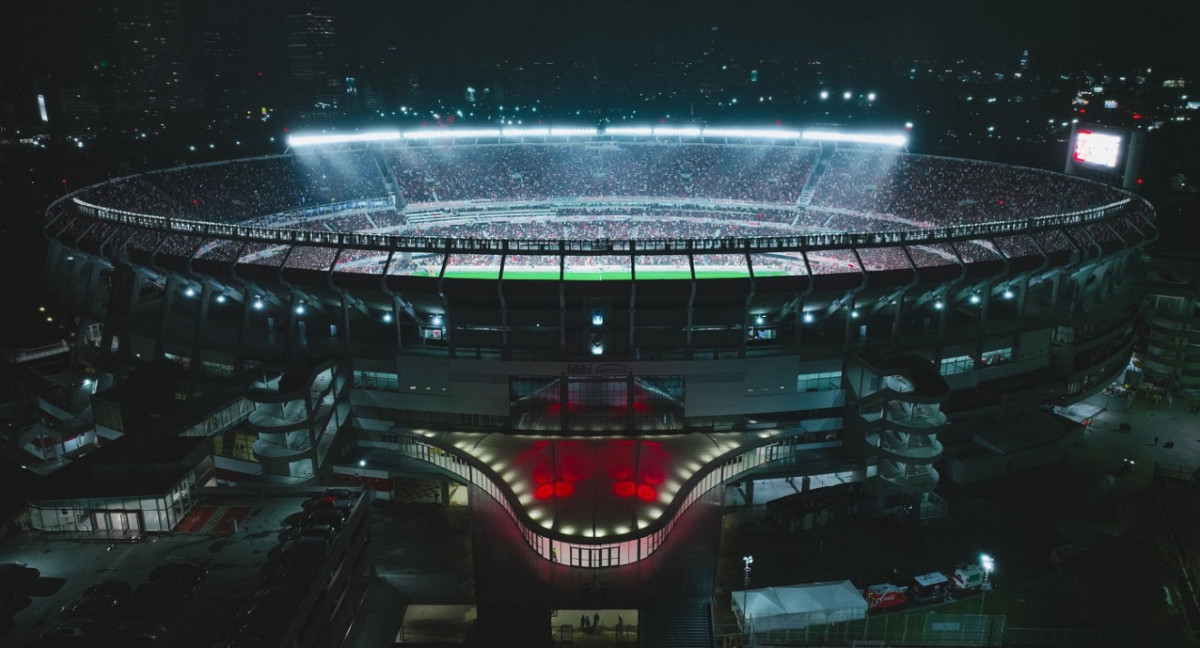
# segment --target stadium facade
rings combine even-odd
[[[963,481],[1013,468],[1063,437],[1038,420],[1040,408],[1086,398],[1126,370],[1141,302],[1129,281],[1137,251],[1156,236],[1150,204],[1113,187],[1042,170],[909,154],[898,138],[797,132],[664,128],[417,131],[351,141],[297,140],[287,155],[183,167],[114,180],[67,195],[48,208],[46,231],[52,242],[45,269],[48,298],[78,318],[80,357],[94,365],[102,390],[139,363],[169,359],[208,379],[244,380],[179,432],[214,436],[216,474],[225,481],[365,481],[384,497],[412,466],[479,487],[503,505],[538,556],[587,568],[632,563],[652,554],[691,503],[734,483],[750,504],[757,476],[791,476],[798,492],[851,483],[877,508],[921,506],[947,476]]]

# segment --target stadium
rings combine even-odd
[[[283,155],[186,166],[111,180],[64,196],[46,211],[48,299],[76,319],[81,358],[93,365],[99,392],[117,385],[130,368],[163,359],[185,367],[201,382],[242,385],[207,400],[204,419],[180,424],[178,433],[213,436],[217,478],[226,483],[362,482],[388,498],[407,474],[475,487],[501,503],[537,556],[582,568],[629,564],[651,556],[693,501],[736,493],[742,504],[755,503],[754,484],[785,477],[798,493],[851,492],[875,510],[937,511],[939,482],[970,482],[1051,460],[1065,435],[1040,410],[1094,394],[1126,370],[1140,301],[1128,285],[1140,249],[1156,236],[1151,205],[1133,194],[1094,181],[1036,169],[908,153],[905,135],[814,130],[626,126],[596,128],[427,129],[346,135],[296,135]],[[99,440],[121,435],[96,412]]]

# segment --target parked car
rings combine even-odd
[[[189,589],[193,589],[206,579],[208,572],[208,568],[198,562],[185,559],[172,559],[155,567],[150,574],[150,582],[165,581],[171,581],[187,587]]]
[[[120,580],[106,580],[88,587],[84,592],[84,596],[95,594],[111,596],[120,604],[128,601],[132,595],[133,591],[131,584],[126,581]]]
[[[61,615],[63,619],[76,618],[85,618],[99,620],[111,620],[119,602],[114,597],[104,594],[88,594],[62,608]]]
[[[39,579],[40,573],[38,569],[15,563],[0,563],[0,591],[18,591],[25,592]]]
[[[178,611],[191,593],[172,581],[158,581],[139,585],[134,592],[124,610],[124,616],[129,619],[153,621],[163,623],[171,619]]]
[[[331,542],[337,533],[337,529],[330,525],[322,524],[308,524],[308,525],[292,527],[282,532],[278,536],[278,541],[283,542],[297,539],[303,536],[318,537],[324,539],[327,543]]]
[[[256,591],[253,596],[253,600],[276,600],[297,601],[304,593],[296,590],[284,583],[265,586]]]
[[[318,497],[304,501],[301,506],[306,511],[312,511],[330,508],[345,512],[347,516],[352,509],[354,504],[353,500],[346,498],[341,499],[335,498]]]
[[[162,623],[146,620],[129,620],[120,624],[114,632],[113,643],[122,647],[131,646],[152,646],[161,641],[166,633],[166,628]]]
[[[111,636],[113,625],[101,621],[85,618],[72,618],[60,622],[46,629],[42,634],[43,638],[95,639],[101,640]]]
[[[323,559],[328,549],[328,543],[320,538],[305,536],[281,543],[268,551],[268,559],[289,559],[296,555],[306,554],[315,559]]]
[[[235,619],[239,620],[258,615],[265,615],[289,618],[294,609],[294,604],[292,601],[277,599],[258,599],[245,604],[235,613]]]

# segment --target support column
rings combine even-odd
[[[753,505],[754,497],[754,479],[747,479],[744,483],[744,493],[746,501],[745,504],[748,507]]]

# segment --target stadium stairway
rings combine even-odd
[[[828,167],[829,162],[836,150],[835,146],[822,144],[820,156],[812,171],[807,179],[799,197],[797,201],[797,206],[802,207],[806,207],[810,205],[820,179],[824,172]]]
[[[713,644],[711,609],[708,598],[664,596],[647,602],[639,615],[641,645],[646,647],[667,646],[674,648],[711,648]]]

